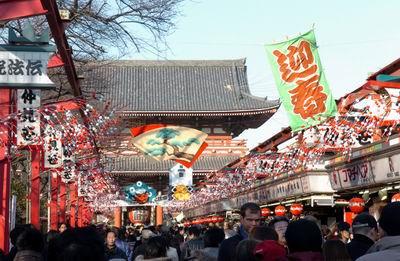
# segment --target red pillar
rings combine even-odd
[[[0,162],[0,222],[0,248],[7,253],[9,249],[9,210],[10,206],[9,202],[10,192],[10,161],[8,157],[4,157]],[[11,112],[11,89],[0,89],[0,118],[4,118],[8,116]],[[6,145],[10,139],[10,131],[6,128],[0,128],[1,132],[0,137]]]
[[[58,180],[59,185],[60,183],[59,198],[59,213],[58,217],[59,217],[58,221],[60,224],[66,222],[66,214],[65,216],[66,208],[66,185],[65,183],[61,181],[61,177],[59,175]]]
[[[70,191],[69,190],[70,196],[70,227],[72,227],[72,228],[76,226],[76,214],[77,196],[77,190],[75,182],[74,182],[69,185]]]
[[[83,223],[83,217],[84,205],[84,201],[83,197],[78,197],[78,210],[77,208],[78,216],[78,227],[82,227],[84,226]]]
[[[120,228],[122,224],[122,217],[121,219],[122,212],[122,208],[120,207],[115,207],[114,210],[114,226],[118,228]]]
[[[49,216],[50,224],[50,229],[55,230],[59,229],[58,228],[58,215],[59,213],[57,208],[58,188],[58,180],[57,173],[55,172],[51,172],[51,178],[50,176],[51,182],[51,187],[50,196],[51,194],[50,203],[50,218]]]
[[[31,147],[31,191],[30,195],[31,209],[30,217],[31,223],[32,224],[34,225],[36,229],[40,230],[40,188],[41,184],[40,173],[40,169],[41,155],[39,147],[35,146]]]

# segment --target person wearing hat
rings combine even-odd
[[[346,245],[349,254],[352,260],[355,260],[366,253],[369,248],[373,245],[378,238],[378,228],[377,223],[374,217],[367,213],[362,213],[357,215],[353,221],[352,226],[353,238],[351,242]]]
[[[357,261],[371,261],[375,260],[388,261],[400,261],[400,202],[393,202],[386,205],[382,210],[381,215],[379,219],[379,234],[381,237],[367,252],[367,254],[357,259]]]

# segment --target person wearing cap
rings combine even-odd
[[[332,229],[331,235],[328,236],[328,240],[340,240],[344,243],[346,244],[349,242],[350,238],[350,227],[349,223],[345,222],[341,221],[343,222],[338,222]]]
[[[366,255],[360,257],[356,261],[371,261],[375,260],[386,261],[395,261],[400,260],[400,202],[393,202],[386,205],[382,210],[379,220],[378,224],[379,234],[382,238],[375,243],[375,244],[371,246]]]
[[[223,240],[219,248],[218,261],[228,261],[235,260],[235,251],[236,247],[241,240],[248,239],[250,233],[254,227],[260,225],[261,217],[261,210],[259,206],[255,203],[248,202],[241,206],[240,213],[241,216],[240,221],[241,225],[237,234],[234,236],[227,239]]]
[[[355,260],[366,253],[369,248],[373,245],[378,238],[378,227],[375,218],[367,213],[361,213],[356,216],[352,223],[353,239],[346,246],[352,260]]]

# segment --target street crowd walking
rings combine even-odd
[[[65,224],[60,224],[58,231],[49,231],[45,236],[31,225],[20,225],[11,231],[10,238],[13,246],[9,253],[0,255],[0,260],[31,261],[42,261],[53,260],[58,261],[125,260],[129,261],[150,260],[158,260],[183,261],[188,260],[209,261],[294,261],[368,261],[372,260],[389,261],[400,260],[400,202],[394,202],[387,205],[383,208],[378,223],[373,216],[366,213],[357,214],[351,225],[343,222],[337,223],[332,229],[322,228],[315,217],[309,216],[291,221],[283,217],[276,217],[267,224],[262,223],[260,207],[254,203],[245,203],[240,210],[240,223],[235,229],[232,225],[224,227],[230,236],[226,236],[224,229],[214,226],[207,227],[193,226],[187,228],[177,227],[157,226],[118,228],[101,225],[78,228],[70,228]]]

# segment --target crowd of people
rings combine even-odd
[[[50,231],[45,235],[30,225],[21,225],[14,228],[10,234],[10,239],[13,246],[7,255],[0,254],[0,260],[32,261],[63,260],[61,261],[122,260],[134,261],[141,260],[158,260],[183,261],[187,260],[234,261],[251,261],[261,260],[282,261],[286,260],[307,261],[348,261],[353,260],[364,261],[377,260],[384,261],[400,260],[400,201],[386,205],[383,209],[378,223],[373,216],[366,213],[358,214],[353,221],[351,226],[344,222],[337,223],[332,229],[320,225],[317,219],[312,216],[290,221],[284,217],[276,217],[266,223],[262,222],[260,207],[254,203],[247,203],[242,206],[240,212],[240,224],[235,229],[231,226],[225,226],[224,229],[217,226],[192,226],[187,228],[160,226],[117,228],[101,225],[78,228],[70,228],[65,224],[61,224],[58,231]]]

